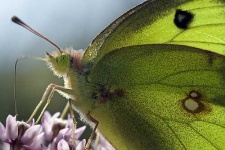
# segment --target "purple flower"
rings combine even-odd
[[[75,130],[75,143],[76,144],[72,145],[72,129],[70,128],[65,128],[61,130],[60,131],[57,136],[58,137],[55,137],[53,141],[49,146],[49,150],[55,150],[60,144],[63,147],[68,147],[65,145],[65,141],[67,145],[71,148],[73,147],[73,149],[77,149],[77,147],[82,147],[83,145],[85,146],[86,141],[82,141],[82,145],[81,143],[78,139],[82,133],[83,133],[86,128],[86,126],[82,126],[84,127],[81,127]],[[82,150],[85,148],[83,146],[83,149]]]
[[[63,139],[62,139],[58,142],[57,146],[57,150],[70,150],[68,143]]]
[[[76,150],[84,150],[85,148],[86,143],[86,139],[84,139],[77,145]]]
[[[44,113],[41,121],[42,123],[43,130],[45,134],[45,139],[49,141],[53,141],[53,139],[57,136],[60,131],[61,130],[66,128],[73,129],[74,127],[73,119],[72,119],[69,115],[67,120],[59,118],[60,113],[58,112],[51,116],[51,115],[48,111],[44,111],[46,112]],[[76,138],[78,139],[85,129],[85,127],[84,127],[80,129],[75,129],[77,130],[75,134]]]
[[[70,150],[70,147],[67,142],[63,139],[61,139],[58,144],[57,146],[57,150]],[[85,150],[85,147],[86,141],[84,138],[75,148],[75,150]]]
[[[58,133],[61,129],[65,128],[67,121],[62,119],[58,118],[60,114],[59,112],[55,113],[52,117],[51,114],[47,111],[45,111],[42,118],[41,122],[42,122],[43,131],[45,132],[45,136],[44,134],[46,140],[51,141],[56,137]]]
[[[69,147],[69,148],[73,147],[74,149],[78,146],[80,142],[78,139],[83,133],[86,128],[85,126],[81,127],[82,128],[75,129],[75,133],[72,134],[72,133],[74,126],[73,120],[69,115],[67,120],[66,120],[59,118],[58,118],[60,114],[59,112],[51,116],[51,114],[47,111],[46,111],[43,116],[42,119],[42,125],[44,133],[45,140],[50,141],[51,143],[46,149],[50,150],[54,150],[60,147],[64,149],[64,148]],[[72,136],[74,134],[75,139],[75,143],[76,144],[72,145]]]
[[[104,137],[100,132],[97,133],[99,137],[98,143],[94,143],[97,141],[93,141],[92,143],[92,147],[98,148],[96,149],[99,150],[115,150],[115,149]]]
[[[41,125],[34,125],[27,129],[21,138],[21,142],[25,145],[22,146],[29,149],[36,149],[40,150],[43,142],[44,133],[43,133]]]
[[[44,134],[42,131],[42,129],[41,125],[34,125],[32,126],[23,122],[16,121],[16,116],[14,117],[10,115],[9,115],[6,120],[6,127],[3,126],[1,122],[0,125],[0,134],[0,139],[1,141],[9,144],[10,149],[27,149],[40,150],[43,142],[43,138]],[[7,145],[8,144],[4,145],[7,146]]]
[[[16,116],[14,117],[10,115],[9,115],[6,120],[6,129],[0,121],[0,134],[1,132],[0,137],[1,141],[5,142],[10,144],[11,143],[18,137],[18,126],[16,120]]]
[[[56,113],[53,115],[46,111],[42,118],[42,124],[35,125],[33,119],[29,124],[22,121],[16,121],[16,116],[9,115],[6,120],[6,124],[5,128],[1,122],[0,125],[0,141],[2,141],[1,149],[8,149],[12,150],[15,149],[26,150],[30,149],[35,150],[71,150],[69,149],[78,150],[85,150],[86,141],[85,139],[81,140],[82,141],[78,140],[83,133],[87,126],[85,126],[78,128],[73,131],[74,125],[73,119],[68,115],[67,120],[59,118],[60,113]],[[92,148],[97,148],[97,150],[114,150],[114,148],[106,141],[104,137],[100,134],[98,141],[94,146],[92,141]],[[45,143],[46,145],[42,144]],[[74,137],[74,139],[71,138]]]

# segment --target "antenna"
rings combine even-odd
[[[56,47],[59,52],[59,53],[63,53],[59,46],[57,45],[49,39],[41,34],[39,33],[35,30],[29,26],[21,20],[16,16],[13,16],[11,19],[13,22],[25,28],[31,32],[35,34],[45,40],[52,44],[52,45]]]
[[[57,48],[58,51],[61,55],[63,52],[58,45],[57,45],[49,39],[38,32],[29,26],[17,17],[15,16],[14,15],[11,19],[13,22],[25,28],[31,32],[35,34],[45,40],[50,43]],[[16,97],[17,93],[16,88],[17,85],[15,84],[17,83],[16,78],[17,74],[16,73],[18,61],[22,59],[35,59],[43,61],[48,61],[44,59],[39,57],[27,56],[23,56],[19,58],[16,61],[14,71],[15,71],[14,78],[14,93],[15,109],[15,114],[17,114],[17,106]]]
[[[17,89],[16,91],[17,83],[17,77],[16,79],[17,75],[17,66],[19,61],[23,59],[33,59],[47,62],[47,59],[39,57],[24,55],[22,56],[21,56],[18,58],[17,59],[15,63],[14,70],[14,99],[15,105],[14,103],[15,110],[15,114],[16,116],[18,111],[17,108]]]

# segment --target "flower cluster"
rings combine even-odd
[[[26,123],[22,121],[16,121],[16,116],[9,115],[6,120],[6,126],[4,127],[0,121],[0,140],[3,144],[0,147],[0,149],[7,150],[64,150],[85,150],[86,139],[80,140],[79,139],[82,134],[86,128],[85,126],[75,129],[75,132],[73,132],[74,124],[72,119],[69,115],[67,120],[61,119],[59,117],[60,113],[55,113],[52,117],[49,112],[46,111],[43,116],[40,124],[34,125],[34,119],[31,123]],[[108,143],[101,135],[98,142],[98,150],[111,150],[115,149],[109,144],[105,144]],[[74,137],[75,141],[72,140],[72,137]]]

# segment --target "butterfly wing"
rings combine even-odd
[[[108,53],[93,67],[88,79],[90,83],[104,86],[110,91],[123,91],[123,95],[115,94],[111,95],[103,105],[100,104],[98,108],[93,110],[92,115],[100,122],[99,127],[100,131],[108,138],[117,149],[202,149],[220,149],[225,148],[225,91],[225,57],[221,55],[195,48],[170,44],[156,45],[140,45],[121,48]]]
[[[210,1],[206,0],[197,0],[193,1],[185,0],[158,0],[154,1],[147,1],[127,12],[115,21],[100,34],[96,38],[89,46],[84,56],[83,62],[86,63],[97,61],[102,57],[109,52],[122,47],[145,44],[157,44],[161,43],[185,45],[191,46],[207,50],[216,52],[220,54],[225,54],[224,48],[225,38],[223,32],[225,29],[225,17],[224,13],[225,9],[224,1],[220,0],[214,0]]]
[[[147,1],[127,12],[109,26],[100,34],[96,38],[87,49],[83,58],[83,64],[90,64],[87,79],[89,83],[98,86],[102,86],[107,90],[99,90],[97,87],[97,95],[104,98],[107,102],[97,105],[91,114],[100,122],[99,127],[100,131],[107,137],[117,149],[201,149],[223,149],[225,146],[224,142],[225,138],[225,111],[224,107],[225,103],[224,77],[225,73],[224,68],[224,45],[225,17],[224,12],[225,8],[224,1],[218,0],[197,0],[193,1],[185,0],[158,0],[156,1]]]

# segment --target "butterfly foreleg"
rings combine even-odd
[[[34,117],[40,107],[44,102],[45,101],[47,96],[48,96],[47,101],[40,114],[38,118],[35,123],[38,123],[43,114],[47,107],[50,103],[54,93],[56,90],[61,91],[67,93],[72,93],[72,90],[70,89],[65,88],[65,87],[53,84],[49,84],[46,89],[40,101],[31,115],[27,122],[30,122]],[[51,93],[50,91],[51,89]]]
[[[51,84],[49,85],[48,85],[43,95],[42,96],[42,97],[38,104],[35,108],[34,110],[27,121],[28,122],[30,122],[34,117],[38,110],[45,100],[51,88]]]

